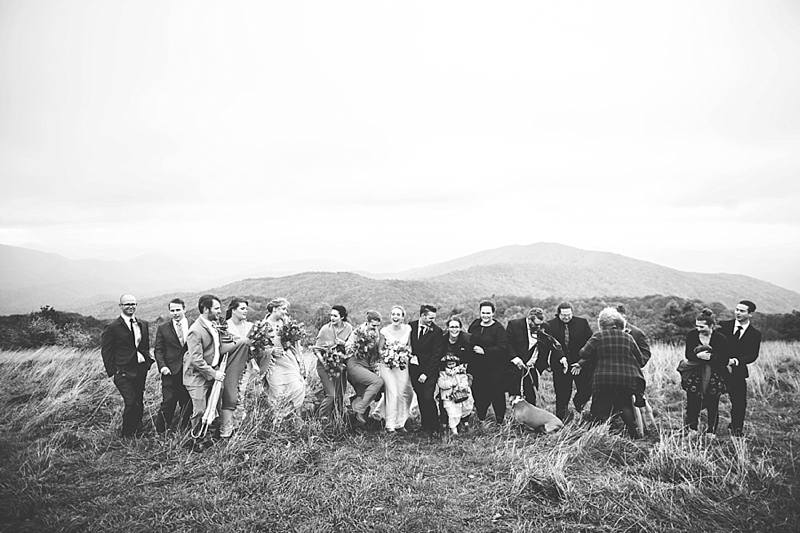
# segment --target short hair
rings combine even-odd
[[[543,309],[538,307],[532,307],[528,312],[528,317],[534,317],[544,321],[545,318],[545,313]]]
[[[241,297],[234,297],[229,304],[226,313],[226,319],[230,319],[232,316],[232,312],[236,309],[243,303],[246,305],[249,305],[249,302],[245,299]]]
[[[178,304],[182,306],[185,310],[185,304],[184,300],[178,297],[174,298],[168,302],[168,310],[170,305],[174,304]]]
[[[395,309],[400,309],[402,313],[404,318],[406,316],[406,312],[404,308],[400,305],[395,305],[391,307],[390,313]]]
[[[445,324],[449,327],[450,322],[454,321],[458,323],[460,328],[463,328],[463,323],[461,319],[457,316],[450,316]]]
[[[622,304],[618,304],[617,306],[616,304],[616,309],[619,313],[623,315],[627,315],[627,311],[625,306]]]
[[[285,305],[289,307],[289,301],[285,298],[281,297],[277,297],[272,299],[267,305],[267,313],[272,313],[274,309]]]
[[[198,302],[198,309],[202,315],[206,309],[210,310],[213,305],[213,301],[220,301],[218,297],[213,295],[208,294],[201,296]]]
[[[562,302],[557,306],[556,310],[556,314],[559,315],[562,309],[567,309],[574,310],[572,304],[569,302]]]
[[[613,307],[606,307],[599,313],[598,320],[598,327],[602,330],[615,329],[624,329],[625,323],[624,319],[620,313]]]
[[[700,312],[696,317],[696,321],[703,321],[709,326],[713,327],[716,323],[716,318],[714,312],[709,308],[703,308]]]
[[[366,316],[365,321],[368,322],[376,321],[380,321],[383,319],[382,318],[379,312],[372,310],[370,310],[366,312]]]
[[[493,302],[488,300],[484,300],[479,303],[479,309],[483,308],[481,307],[489,306],[492,310],[494,312],[496,311],[496,307],[494,303]]]
[[[420,308],[420,316],[426,315],[430,312],[436,313],[438,309],[434,306],[429,304],[422,304]]]
[[[348,315],[348,313],[346,309],[343,305],[334,305],[330,308],[333,310],[336,310],[339,314],[342,320],[346,322]]]
[[[738,303],[741,304],[746,305],[748,308],[748,312],[751,314],[755,312],[756,308],[756,304],[753,302],[749,300],[742,300]]]

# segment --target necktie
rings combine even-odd
[[[741,336],[743,329],[741,326],[737,325],[735,330],[734,335],[735,336],[737,340],[741,338]]]
[[[419,336],[420,338],[425,334],[426,330],[426,326],[422,325],[421,324],[420,329]]]
[[[135,319],[131,317],[130,322],[131,338],[134,345],[136,347],[136,339],[135,326],[134,328],[135,323]]]
[[[565,343],[564,341],[565,348],[568,348],[570,335],[568,323],[564,323],[565,329],[564,337]]]
[[[175,326],[181,345],[185,344],[185,340],[182,325],[180,322],[174,322]]]

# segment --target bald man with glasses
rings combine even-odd
[[[123,438],[133,437],[141,422],[143,411],[143,397],[147,372],[154,361],[150,355],[148,323],[135,317],[137,305],[136,297],[128,293],[120,296],[119,305],[121,312],[119,317],[106,325],[101,337],[101,353],[107,375],[112,378],[124,402],[121,433]]]

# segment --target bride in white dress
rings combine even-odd
[[[408,420],[414,393],[411,384],[407,365],[402,370],[398,367],[390,368],[381,360],[379,367],[379,374],[384,382],[384,394],[383,409],[385,416],[385,430],[390,433],[401,432],[406,432],[405,425]],[[395,342],[405,346],[410,346],[411,326],[404,323],[406,312],[402,306],[394,306],[391,310],[391,324],[384,327],[380,331],[385,338],[385,345]]]
[[[269,402],[274,407],[285,405],[298,409],[302,407],[306,394],[305,367],[300,357],[299,346],[295,344],[287,346],[283,344],[281,337],[281,330],[288,312],[289,302],[283,298],[276,298],[268,303],[267,308],[268,315],[266,319],[272,330],[273,347],[261,366],[261,372],[266,374],[266,384]]]

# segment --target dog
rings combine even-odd
[[[534,431],[540,431],[549,434],[555,433],[563,427],[563,422],[553,414],[537,407],[525,401],[523,397],[519,396],[512,399],[512,412],[515,420],[520,424]]]

